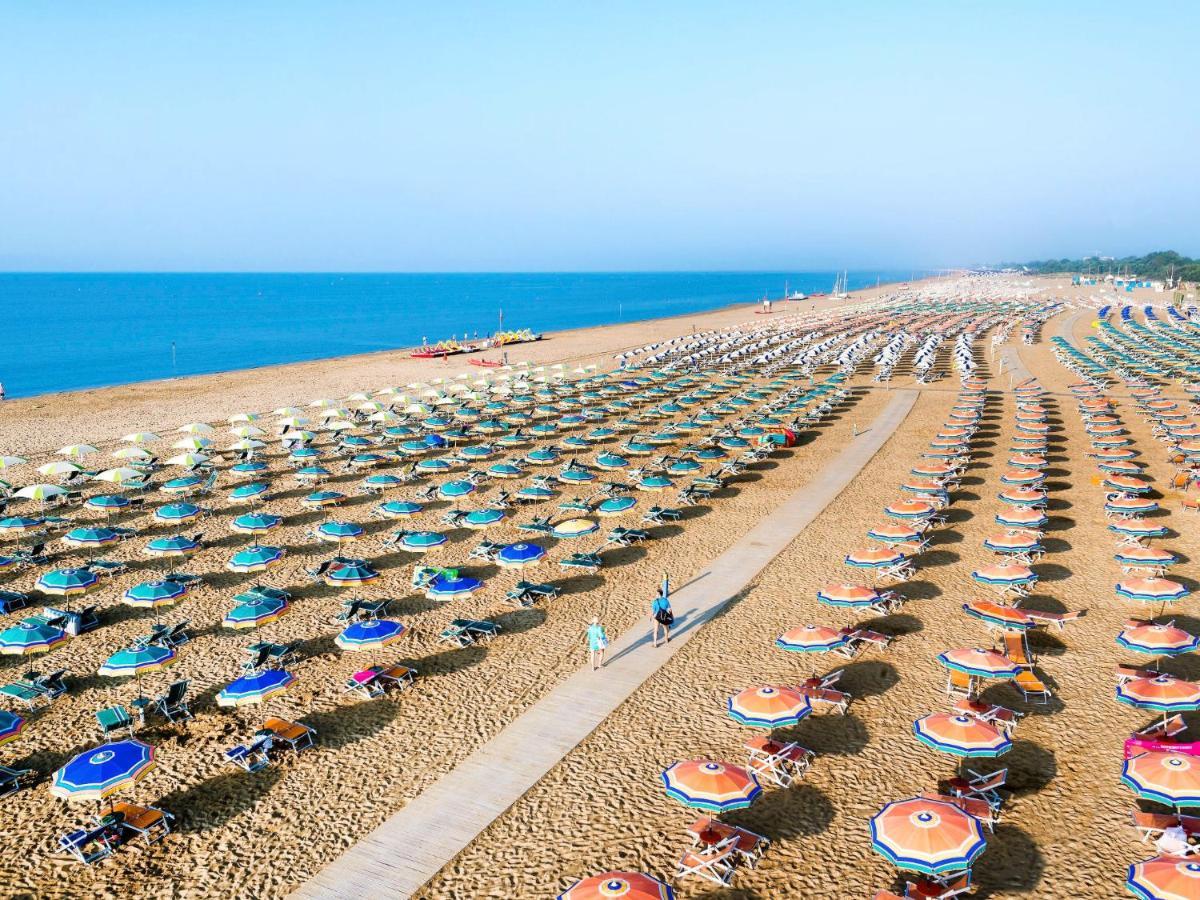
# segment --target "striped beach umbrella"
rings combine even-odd
[[[906,559],[904,554],[889,548],[870,548],[851,552],[844,558],[845,565],[854,568],[877,569],[900,564]]]
[[[155,539],[149,542],[143,550],[147,555],[159,557],[186,557],[192,555],[200,549],[199,543],[190,537],[183,535],[175,535]]]
[[[1120,782],[1132,789],[1137,797],[1175,807],[1200,807],[1200,758],[1184,754],[1165,751],[1147,751],[1124,761]]]
[[[1149,709],[1165,713],[1182,712],[1200,709],[1200,684],[1171,676],[1164,673],[1155,676],[1129,679],[1119,684],[1116,689],[1116,697],[1118,701],[1137,708]]]
[[[817,590],[816,595],[819,602],[834,607],[853,608],[868,607],[878,602],[880,598],[878,591],[866,585],[845,583],[838,583],[825,585]]]
[[[290,610],[290,603],[282,597],[268,597],[248,594],[238,596],[248,598],[238,603],[221,619],[224,627],[238,630],[259,627],[276,621]]]
[[[868,537],[886,544],[916,541],[921,538],[921,532],[905,524],[884,523],[873,527],[866,533]]]
[[[169,494],[181,494],[191,491],[203,483],[204,479],[198,475],[192,474],[169,480],[163,483],[159,488],[161,492]]]
[[[892,518],[903,519],[924,519],[933,515],[936,511],[935,507],[926,501],[914,500],[900,500],[887,505],[884,510],[885,514]]]
[[[913,723],[913,732],[921,743],[933,749],[953,755],[966,758],[995,757],[1008,752],[1012,746],[1011,740],[996,728],[973,716],[943,712],[938,712],[919,718]]]
[[[394,500],[379,504],[376,508],[380,515],[391,519],[410,518],[421,513],[424,508],[421,504],[415,502]]]
[[[445,482],[438,489],[438,495],[443,499],[447,499],[456,500],[475,492],[477,488],[473,482],[463,479],[458,479]]]
[[[779,728],[794,725],[810,714],[812,709],[808,699],[804,694],[790,687],[778,685],[765,685],[746,689],[727,699],[727,712],[732,719],[742,725],[765,728]]]
[[[756,778],[743,767],[713,760],[693,760],[675,763],[661,774],[668,795],[687,806],[719,813],[749,807],[761,793],[761,788]]]
[[[282,669],[262,669],[242,676],[230,683],[217,694],[216,701],[220,707],[239,707],[245,705],[260,704],[286,691],[296,680],[294,675]]]
[[[346,496],[340,492],[334,491],[317,491],[308,495],[300,500],[301,505],[311,509],[316,509],[327,508],[338,505],[346,500]]]
[[[1135,652],[1159,655],[1174,655],[1194,650],[1200,643],[1200,638],[1170,623],[1166,624],[1149,623],[1141,625],[1127,627],[1117,636],[1116,641],[1118,645]]]
[[[159,521],[173,524],[186,522],[196,519],[204,512],[199,506],[186,502],[179,502],[164,505],[157,508],[154,513],[154,518]]]
[[[96,586],[99,582],[99,576],[91,570],[86,568],[64,568],[52,570],[43,574],[36,580],[35,587],[42,593],[59,596],[80,596],[85,594]]]
[[[560,539],[573,539],[583,537],[594,533],[599,530],[599,525],[596,521],[586,518],[573,518],[556,523],[553,527],[551,533],[553,537]]]
[[[323,541],[342,544],[352,542],[363,535],[364,529],[356,523],[337,521],[327,521],[318,526],[316,533],[319,539]]]
[[[84,506],[90,509],[98,510],[108,513],[128,507],[131,503],[130,499],[122,495],[114,494],[104,494],[90,497],[84,502]]]
[[[972,579],[978,583],[1006,588],[1016,586],[1029,585],[1037,582],[1037,576],[1029,567],[1014,563],[999,564],[983,566],[971,573]]]
[[[50,792],[53,796],[69,800],[99,801],[140,780],[154,768],[154,749],[149,745],[133,738],[104,744],[78,754],[53,774]]]
[[[1034,507],[1044,505],[1048,498],[1044,491],[1025,488],[1015,488],[1002,491],[997,496],[1002,502],[1019,507]]]
[[[266,545],[255,544],[244,548],[233,555],[227,564],[227,568],[231,571],[241,573],[249,573],[265,571],[279,564],[285,555],[285,549]]]
[[[187,586],[178,582],[166,580],[142,582],[129,588],[123,594],[122,603],[137,608],[149,608],[154,609],[173,605],[183,596],[187,593]]]
[[[240,514],[230,522],[230,529],[235,532],[243,534],[258,535],[266,534],[280,527],[283,520],[279,516],[263,512]]]
[[[1104,505],[1105,512],[1125,516],[1132,516],[1145,515],[1158,510],[1159,506],[1155,500],[1133,497],[1115,497],[1106,501]]]
[[[399,542],[401,547],[410,552],[423,553],[447,543],[448,538],[440,532],[425,530],[419,530],[403,533]]]
[[[993,650],[980,648],[963,648],[945,651],[936,658],[943,667],[975,677],[986,678],[1010,679],[1020,671],[1020,667],[1015,664],[1006,656]]]
[[[506,514],[502,509],[487,508],[469,512],[459,521],[460,525],[469,529],[480,530],[498,524],[506,518]]]
[[[325,584],[332,587],[353,587],[368,583],[380,577],[380,573],[364,560],[355,559],[344,561],[330,567],[323,576]]]
[[[602,517],[614,517],[626,513],[635,507],[637,502],[635,497],[625,496],[607,498],[599,503],[596,509],[596,513]]]
[[[948,802],[923,798],[913,798],[889,803],[870,820],[872,847],[901,870],[933,875],[963,871],[969,868],[986,847],[982,822]]]
[[[1040,533],[1034,531],[1019,529],[1011,529],[1002,533],[989,535],[983,542],[985,548],[995,553],[1003,555],[1020,555],[1040,552],[1042,548]]]
[[[808,624],[791,628],[776,639],[775,646],[780,649],[792,652],[826,652],[836,650],[846,645],[848,637],[840,631],[831,627],[813,624]]]
[[[1020,609],[991,601],[983,600],[974,600],[964,604],[962,608],[968,615],[983,621],[989,625],[1007,630],[1024,631],[1036,626],[1036,622]]]
[[[545,549],[534,543],[521,542],[503,546],[496,555],[496,561],[499,566],[510,568],[522,568],[540,563],[545,557]]]
[[[25,656],[46,653],[67,641],[70,637],[63,629],[30,619],[22,621],[0,632],[0,654]]]
[[[1181,857],[1164,855],[1139,862],[1129,866],[1126,883],[1128,890],[1142,900],[1197,900],[1200,896],[1200,862],[1194,857]]]
[[[658,492],[666,490],[673,487],[673,482],[665,476],[661,475],[646,475],[639,479],[636,485],[638,490],[650,492]]]
[[[0,517],[0,535],[5,537],[24,534],[41,530],[45,525],[44,519],[36,517],[20,516]]]
[[[229,496],[232,501],[243,501],[254,500],[260,497],[269,491],[270,487],[269,483],[265,482],[251,482],[251,483],[240,485],[232,490]]]
[[[432,600],[446,601],[469,596],[483,587],[483,581],[477,578],[463,575],[450,576],[438,574],[425,586],[425,596]]]
[[[383,648],[399,640],[406,631],[405,626],[399,622],[386,619],[368,619],[350,623],[335,639],[336,646],[344,650],[371,650]]]
[[[1152,490],[1151,485],[1142,479],[1133,475],[1111,474],[1103,480],[1103,485],[1108,488],[1132,494],[1143,494]]]
[[[6,710],[0,710],[0,745],[7,744],[17,739],[23,730],[26,720],[21,716]]]
[[[175,649],[152,644],[142,646],[135,646],[118,651],[109,657],[99,668],[98,674],[107,677],[118,677],[137,676],[158,671],[173,663],[176,659]]]
[[[75,547],[95,547],[115,543],[121,541],[121,536],[110,528],[102,527],[76,527],[64,534],[62,540],[65,544]]]
[[[1153,569],[1170,567],[1179,561],[1179,556],[1165,549],[1137,546],[1135,547],[1122,547],[1117,550],[1114,557],[1117,563],[1122,566],[1133,569],[1138,568],[1149,568]]]
[[[611,871],[584,878],[576,882],[565,891],[557,896],[556,900],[674,900],[675,894],[672,888],[665,883],[643,873],[626,871]]]
[[[1118,597],[1139,602],[1174,602],[1182,599],[1190,593],[1188,589],[1177,582],[1167,579],[1155,577],[1131,577],[1117,583],[1115,590]]]

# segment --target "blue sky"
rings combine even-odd
[[[217,2],[0,2],[0,167],[0,270],[491,270],[724,269],[934,266],[1096,252],[1117,254],[1167,248],[1200,255],[1199,72],[1189,46],[1200,28],[1200,3],[585,3]]]

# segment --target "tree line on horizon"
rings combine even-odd
[[[1060,259],[1033,261],[1026,263],[1004,263],[1002,267],[1023,268],[1034,274],[1122,274],[1126,272],[1141,279],[1167,280],[1173,276],[1176,281],[1200,282],[1200,260],[1184,256],[1174,251],[1155,251],[1141,256],[1130,256],[1119,258],[1104,258],[1090,257],[1079,259]]]

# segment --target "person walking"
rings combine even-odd
[[[669,598],[669,576],[664,576],[660,592],[651,603],[651,615],[654,621],[653,642],[654,647],[670,641],[670,628],[674,621],[674,617]]]
[[[593,672],[604,665],[604,657],[608,644],[606,632],[598,617],[592,617],[587,632],[587,638],[592,668]]]

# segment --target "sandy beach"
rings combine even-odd
[[[350,699],[341,686],[363,661],[335,647],[337,591],[323,586],[303,587],[291,614],[254,635],[301,643],[296,687],[269,705],[268,713],[299,718],[318,732],[317,748],[252,775],[230,767],[220,753],[255,729],[261,710],[218,711],[211,699],[244,659],[249,635],[219,627],[233,592],[258,580],[293,586],[331,550],[305,534],[324,518],[299,506],[306,489],[288,489],[268,507],[288,520],[270,541],[289,550],[283,565],[261,579],[224,572],[224,561],[247,539],[205,522],[207,545],[186,567],[210,577],[166,620],[189,617],[197,635],[169,673],[147,676],[149,693],[175,678],[191,678],[196,720],[184,727],[154,724],[138,733],[157,747],[160,766],[136,787],[136,796],[177,813],[176,832],[154,847],[123,852],[89,870],[56,853],[52,839],[87,810],[49,797],[43,785],[5,799],[3,876],[10,896],[284,896],[477,748],[583,663],[582,631],[594,614],[616,635],[640,619],[665,569],[681,584],[811,479],[888,401],[888,390],[869,380],[869,364],[850,382],[851,400],[808,441],[761,464],[646,545],[610,552],[600,573],[562,578],[563,597],[525,610],[505,605],[496,589],[448,605],[428,601],[406,586],[411,554],[372,555],[386,575],[363,593],[400,598],[391,613],[412,628],[409,639],[380,658],[413,664],[422,674],[412,691],[382,702]],[[803,781],[729,817],[775,841],[762,865],[740,874],[729,897],[861,897],[895,882],[895,870],[871,851],[866,821],[884,802],[928,789],[953,772],[953,762],[912,739],[911,720],[947,706],[937,652],[990,638],[958,605],[982,594],[969,573],[992,556],[980,544],[993,525],[1015,410],[1008,380],[978,342],[994,395],[949,519],[902,593],[911,600],[899,614],[871,619],[818,605],[813,592],[823,583],[855,579],[842,557],[859,546],[955,401],[955,379],[926,384],[901,428],[825,512],[754,584],[424,889],[424,897],[550,897],[582,875],[612,867],[671,874],[693,815],[663,796],[659,772],[677,758],[740,758],[746,733],[723,714],[725,697],[755,683],[791,683],[811,674],[814,662],[772,648],[776,635],[804,622],[867,624],[896,638],[891,647],[845,664],[842,686],[856,698],[847,716],[814,715],[795,728],[795,737],[819,755]],[[1086,618],[1031,640],[1055,699],[1045,707],[1025,704],[1005,685],[987,695],[1026,712],[1006,764],[1015,793],[975,870],[978,897],[1120,897],[1126,864],[1150,855],[1127,824],[1133,798],[1119,784],[1121,741],[1150,717],[1113,701],[1111,669],[1128,656],[1112,640],[1133,609],[1112,597],[1119,576],[1083,428],[1066,386],[1077,379],[1056,362],[1047,342],[1068,323],[1079,340],[1089,331],[1089,318],[1068,313],[1048,322],[1034,346],[1005,345],[1048,390],[1053,434],[1046,555],[1030,606],[1050,610],[1089,609]],[[186,421],[222,421],[231,414],[455,374],[469,368],[462,359],[443,366],[391,353],[7,402],[0,407],[0,450],[42,462],[61,444],[85,440],[107,449],[133,429],[169,431]],[[5,748],[5,762],[49,772],[97,741],[93,710],[133,697],[133,686],[91,675],[110,652],[147,630],[153,615],[114,604],[121,590],[163,569],[139,555],[140,538],[103,554],[132,564],[95,596],[109,610],[102,630],[53,654],[75,674],[70,695],[36,716],[20,741]],[[611,365],[613,353],[664,338],[759,319],[747,305],[704,315],[560,333],[509,356],[513,362]],[[486,646],[450,650],[436,638],[451,617],[491,617],[503,634]],[[1128,401],[1117,401],[1157,488],[1170,476],[1166,452]],[[1200,542],[1169,500],[1172,549],[1186,560],[1172,575],[1187,584]],[[369,520],[370,497],[353,496],[344,509],[375,538],[404,524]],[[460,565],[480,535],[464,532],[435,561]],[[703,881],[678,881],[680,898],[714,896]],[[1039,282],[1053,296],[1072,296],[1059,279]],[[522,534],[504,525],[487,538],[515,542]],[[330,483],[349,494],[361,475],[344,475]],[[158,536],[175,530],[143,520],[142,536]],[[30,574],[17,574],[3,586],[28,589]],[[1196,632],[1200,621],[1175,613],[1176,623]],[[83,557],[62,549],[55,567]],[[23,670],[20,659],[5,664],[8,678]],[[862,303],[890,289],[854,296]],[[1186,656],[1175,669],[1193,675]],[[839,666],[818,657],[821,672]]]

